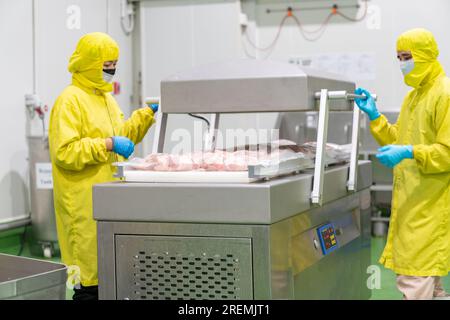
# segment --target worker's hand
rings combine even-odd
[[[149,103],[151,104],[147,104],[150,109],[155,113],[157,112],[159,108],[159,104],[155,103]]]
[[[362,99],[355,99],[355,102],[359,108],[367,114],[371,122],[372,121],[376,119],[381,116],[381,115],[377,109],[375,101],[371,95],[367,90],[360,88],[355,89],[355,94],[360,95],[364,95],[368,98]]]
[[[113,147],[112,146],[112,151],[126,158],[130,158],[129,157],[134,151],[134,144],[131,140],[126,137],[119,136],[115,136],[111,138]]]
[[[388,145],[378,149],[379,153],[376,156],[382,164],[390,168],[392,168],[402,161],[402,160],[407,158],[412,159],[413,157],[413,147],[410,145]]]

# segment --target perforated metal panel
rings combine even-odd
[[[251,247],[251,239],[184,237],[136,236],[121,236],[116,236],[116,261],[117,299],[149,299],[153,300],[166,299],[253,299],[252,280]]]

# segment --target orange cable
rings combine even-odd
[[[336,7],[337,8],[333,8],[336,10],[335,14],[337,14],[344,18],[345,19],[354,22],[359,22],[365,19],[366,16],[368,11],[368,7],[367,0],[365,2],[365,7],[364,14],[359,18],[352,18],[345,15]]]
[[[306,30],[303,26],[300,20],[294,15],[291,7],[288,8],[286,14],[283,18],[280,24],[276,35],[274,39],[268,46],[260,48],[253,43],[249,37],[247,30],[244,31],[244,32],[249,43],[254,49],[261,51],[266,51],[272,49],[275,45],[279,39],[282,29],[285,23],[288,18],[292,18],[296,23],[303,38],[308,41],[317,41],[323,34],[331,19],[335,15],[339,15],[345,19],[350,21],[357,22],[362,21],[366,17],[368,9],[367,1],[365,1],[365,7],[364,14],[359,18],[355,19],[347,16],[338,10],[338,6],[334,5],[331,12],[324,21],[318,29],[314,30]],[[318,32],[318,36],[311,38],[307,37],[306,34],[317,34]]]

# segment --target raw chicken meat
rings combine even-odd
[[[336,144],[332,143],[327,143],[325,148],[326,160],[328,164],[338,163],[343,162],[347,162],[350,160],[351,148],[351,144],[341,145]],[[311,158],[315,158],[317,146],[316,142],[307,142],[300,147],[304,149],[304,153],[309,155]]]
[[[204,154],[202,168],[208,171],[224,171],[225,167],[224,160],[224,152],[219,150],[215,151],[217,152],[208,152]]]
[[[260,145],[256,146],[246,146],[242,149],[235,148],[231,150],[217,150],[213,152],[198,152],[179,155],[175,154],[161,154],[163,153],[151,154],[144,159],[134,158],[128,163],[131,168],[138,170],[163,171],[247,171],[249,165],[276,165],[285,160],[295,158],[302,158],[310,160],[314,160],[316,149],[315,143],[309,143],[299,146],[292,142],[287,140],[280,140],[265,146],[270,148],[265,148]],[[330,144],[327,144],[327,158],[337,160],[337,162],[344,161],[348,159],[350,151],[348,147]]]

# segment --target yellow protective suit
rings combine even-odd
[[[414,29],[401,35],[397,42],[397,51],[411,51],[415,64],[413,71],[405,77],[405,82],[415,88],[405,97],[397,122],[390,125],[384,115],[371,122],[371,130],[377,141],[381,144],[413,145],[414,159],[404,159],[394,169],[392,208],[387,243],[379,262],[398,274],[413,276],[446,276],[450,269],[450,83],[437,59],[439,52],[434,38],[430,32],[422,29]]]
[[[112,162],[124,159],[116,154],[106,151],[105,138],[113,136],[125,136],[139,144],[154,121],[153,111],[147,107],[135,111],[127,121],[114,98],[109,92],[112,88],[111,84],[105,82],[102,77],[103,62],[118,59],[119,49],[115,41],[104,33],[91,33],[81,38],[70,60],[69,70],[72,74],[72,84],[65,89],[57,99],[51,111],[49,132],[50,152],[53,172],[54,198],[58,236],[63,262],[68,265],[74,265],[80,268],[81,285],[86,286],[97,285],[97,232],[92,210],[92,188],[94,184],[112,181],[114,170]]]

